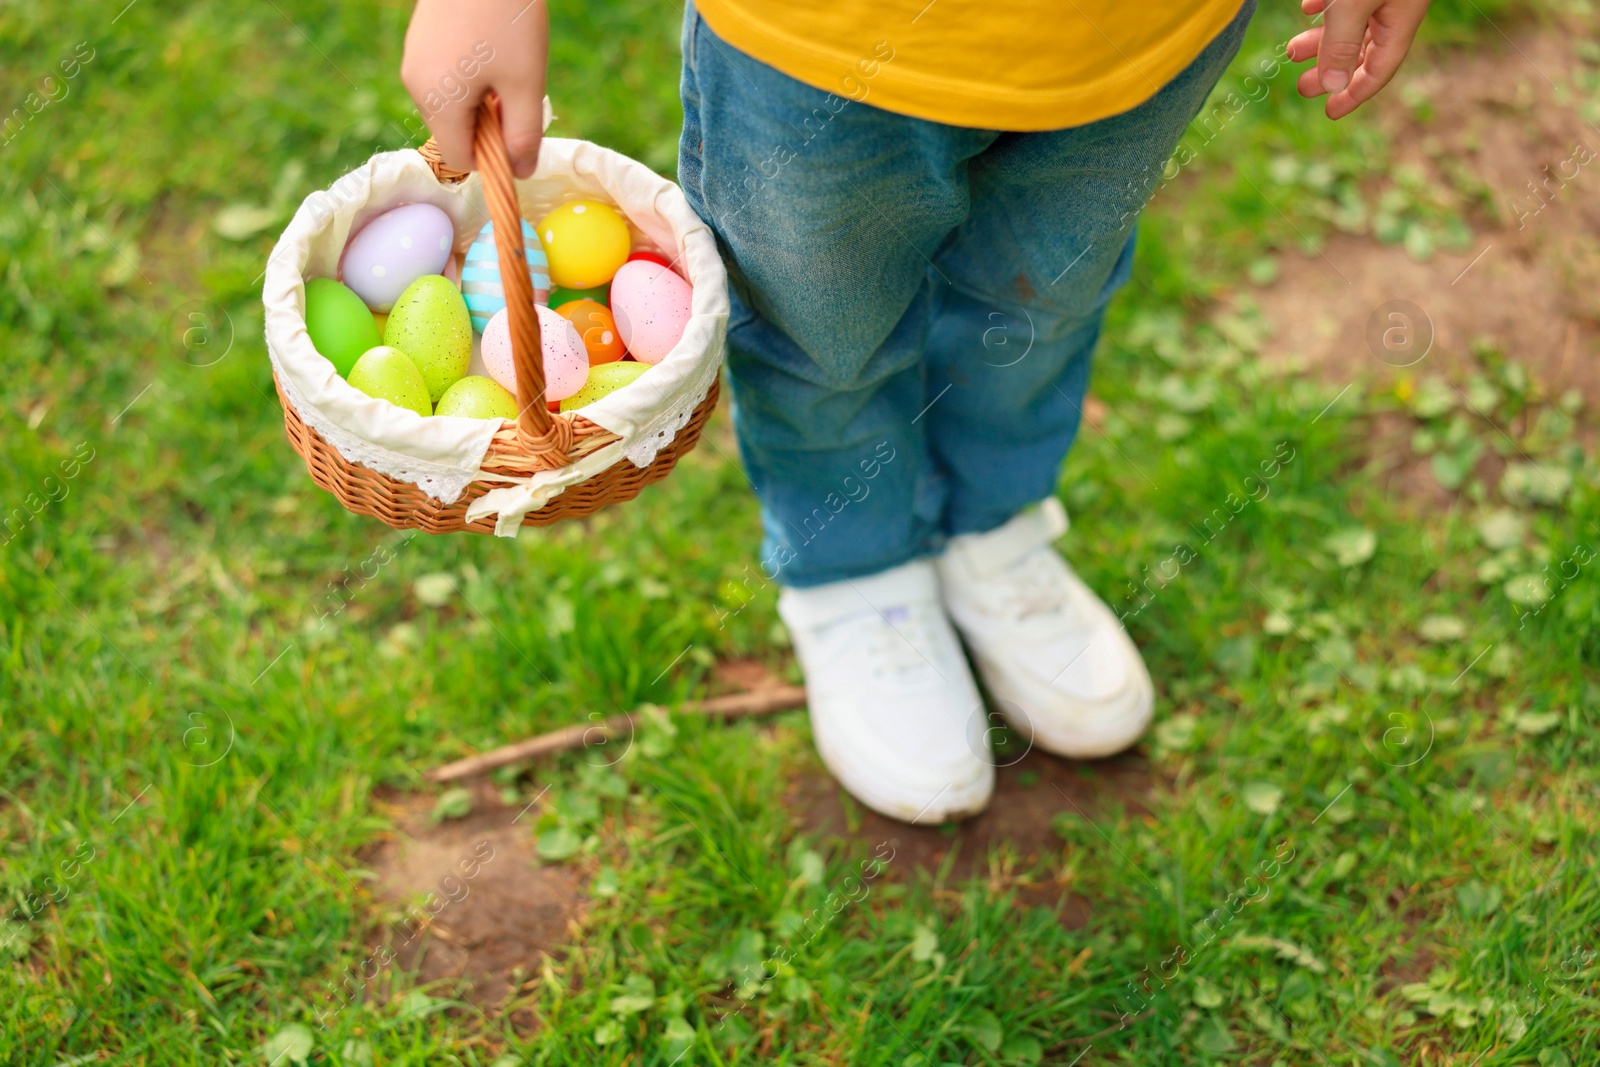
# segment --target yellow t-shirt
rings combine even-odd
[[[716,34],[740,50],[802,82],[842,98],[952,125],[1014,131],[1057,129],[1091,122],[1129,109],[1146,100],[1191,62],[1237,13],[1243,0],[852,0],[696,0],[699,11]]]

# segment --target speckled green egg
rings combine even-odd
[[[637,362],[628,361],[601,364],[591,367],[585,384],[580,391],[561,401],[560,405],[563,412],[579,409],[633,382],[651,369],[651,365]]]
[[[349,384],[368,395],[427,416],[433,413],[427,385],[421,372],[405,353],[392,346],[378,346],[369,350],[358,359],[347,377]]]
[[[434,415],[465,417],[483,419],[516,419],[518,414],[517,400],[510,392],[489,377],[469,375],[452,384],[440,399],[434,411]]]
[[[436,403],[447,389],[466,374],[471,356],[472,330],[469,311],[459,290],[443,275],[423,275],[412,282],[402,293],[389,314],[384,331],[384,344],[402,350],[418,368],[427,384],[430,399]]]

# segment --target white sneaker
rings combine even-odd
[[[778,605],[805,675],[810,718],[818,751],[832,774],[859,801],[886,816],[912,823],[938,823],[982,811],[992,795],[995,773],[989,751],[983,705],[956,636],[940,604],[936,573],[930,561],[919,560],[864,578],[781,592]]]
[[[1050,544],[1067,530],[1066,513],[1053,496],[993,531],[953,538],[937,563],[946,608],[961,633],[992,696],[1010,725],[1046,751],[1067,757],[1090,758],[1111,755],[1133,744],[1150,724],[1154,689],[1136,646],[1111,611],[1069,568]]]

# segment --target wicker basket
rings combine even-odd
[[[490,98],[480,110],[474,146],[489,216],[493,223],[511,333],[520,415],[495,432],[481,463],[481,475],[453,502],[441,502],[411,483],[348,460],[318,432],[302,420],[274,372],[289,442],[304,461],[314,483],[331,493],[351,512],[372,516],[395,528],[417,528],[433,533],[464,531],[496,533],[494,515],[467,521],[468,506],[485,493],[542,472],[557,470],[619,439],[618,435],[575,412],[550,413],[546,404],[539,331],[531,283],[525,263],[520,211],[510,163],[502,138],[497,100]],[[693,448],[719,397],[715,377],[690,417],[647,466],[638,466],[622,457],[584,480],[569,486],[543,506],[522,516],[521,525],[546,525],[560,520],[587,516],[606,506],[634,498],[645,486],[667,475],[681,456]],[[418,149],[441,184],[458,184],[469,176],[445,166],[433,141]]]

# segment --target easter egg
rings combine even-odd
[[[589,363],[595,365],[617,361],[625,355],[625,350],[610,312],[606,307],[590,300],[565,302],[556,312],[574,325],[585,346]]]
[[[372,316],[381,337],[381,335],[386,326],[388,318],[388,313],[382,312],[371,312]]]
[[[448,387],[465,375],[471,358],[472,333],[469,315],[461,294],[444,276],[433,274],[417,278],[397,299],[387,321],[383,344],[401,349],[414,362],[426,381],[431,399],[436,402]]]
[[[362,355],[355,363],[348,376],[348,383],[368,395],[427,416],[433,413],[427,385],[420,370],[401,350],[390,346],[377,346]]]
[[[480,352],[485,367],[491,378],[514,395],[516,390],[515,377],[508,316],[508,312],[503,309],[490,318],[482,333]]]
[[[604,306],[609,306],[609,291],[610,287],[609,283],[584,289],[568,289],[552,288],[548,305],[553,309],[558,308],[564,304],[578,300],[591,300]]]
[[[621,266],[612,282],[611,310],[624,344],[637,361],[649,364],[660,363],[678,342],[691,316],[692,289],[688,282],[674,272],[648,261],[635,261]]]
[[[535,306],[539,321],[546,388],[544,398],[548,401],[562,400],[581,389],[589,373],[589,358],[582,339],[571,322],[540,304]],[[509,324],[508,312],[503,310],[494,316],[484,330],[481,351],[485,366],[494,380],[515,396],[516,380]]]
[[[492,316],[506,305],[492,223],[485,225],[468,250],[460,273],[461,289],[471,315],[473,328],[481,333]],[[524,252],[533,286],[535,303],[547,303],[550,295],[550,282],[545,251],[531,225],[524,220],[522,224]]]
[[[382,344],[380,333],[371,313],[356,293],[346,286],[330,278],[313,278],[305,283],[305,320],[308,333],[317,351],[332,363],[341,376],[346,376],[363,353]]]
[[[447,389],[434,410],[434,415],[489,419],[516,419],[518,412],[517,402],[512,394],[491,379],[483,376],[471,375],[462,378]]]
[[[588,380],[582,389],[562,401],[560,409],[564,412],[579,409],[598,400],[635,381],[650,369],[649,365],[636,362],[616,362],[590,367]]]
[[[640,250],[632,253],[627,257],[627,262],[640,261],[652,262],[671,269],[673,264],[662,254],[649,250]]]
[[[341,260],[342,280],[374,311],[388,312],[408,286],[421,276],[441,274],[450,254],[454,234],[452,222],[444,211],[432,204],[416,203],[394,208],[372,219],[347,241]]]
[[[594,200],[578,200],[560,206],[545,216],[536,228],[549,260],[550,278],[556,286],[575,289],[594,287],[609,281],[628,256],[631,240],[626,222],[616,207]]]

